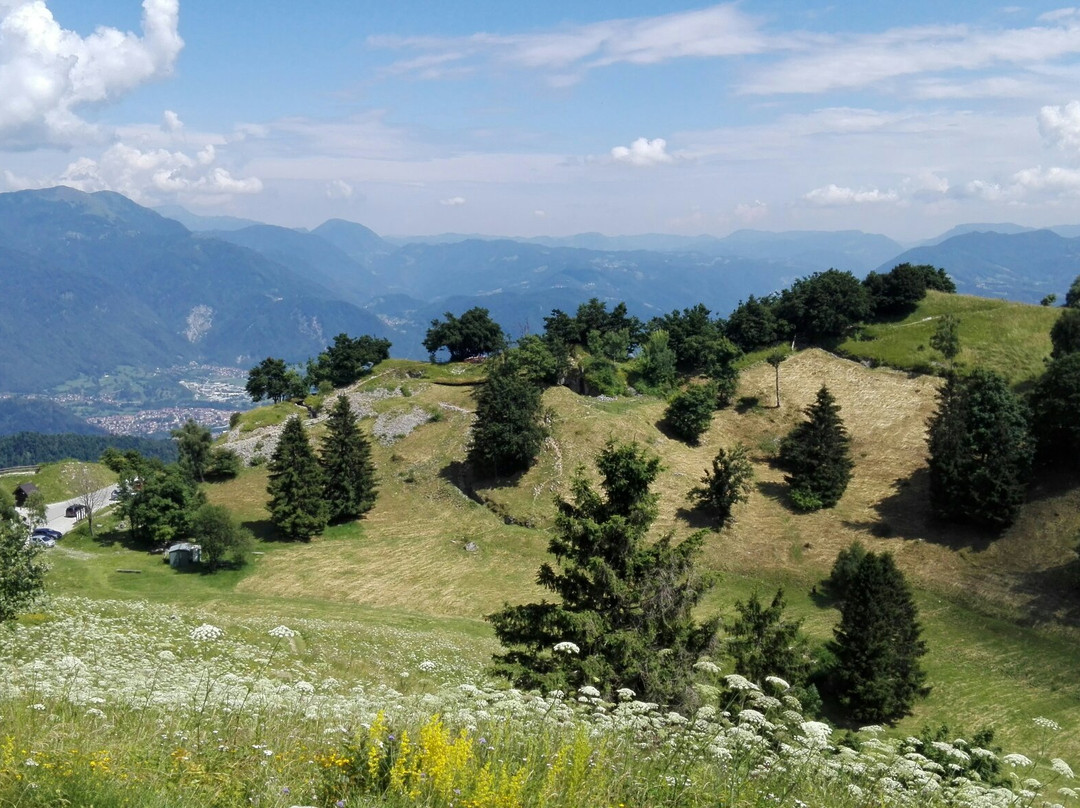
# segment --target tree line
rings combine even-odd
[[[15,434],[0,436],[0,467],[43,464],[71,459],[88,462],[96,461],[106,449],[112,448],[121,451],[135,450],[148,457],[156,457],[166,462],[176,461],[178,455],[173,441],[116,435],[48,434],[33,432],[20,432]]]

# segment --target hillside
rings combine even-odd
[[[771,408],[773,369],[762,363],[744,371],[740,392],[744,405],[718,413],[702,446],[693,448],[666,438],[656,425],[665,403],[649,397],[606,402],[577,396],[562,387],[547,391],[544,403],[552,409],[554,433],[533,470],[507,484],[472,489],[462,464],[472,405],[469,385],[437,384],[433,378],[412,378],[430,366],[393,363],[356,387],[352,395],[371,429],[381,435],[404,423],[408,435],[374,446],[382,489],[376,508],[357,524],[333,527],[311,544],[264,543],[254,568],[205,581],[171,577],[152,562],[125,561],[153,575],[142,579],[113,575],[108,557],[100,565],[57,557],[59,591],[108,597],[193,598],[227,612],[272,611],[310,615],[354,610],[377,623],[406,615],[427,625],[441,625],[482,663],[488,629],[477,621],[506,601],[523,602],[541,596],[533,576],[545,553],[555,494],[566,494],[569,477],[609,438],[638,440],[660,455],[665,468],[658,483],[662,511],[654,533],[674,530],[678,536],[709,523],[684,500],[719,446],[743,441],[751,447],[758,482],[750,501],[738,509],[734,528],[708,537],[705,560],[719,580],[705,607],[729,614],[734,600],[783,583],[793,609],[819,641],[828,637],[837,613],[814,600],[809,592],[827,573],[838,551],[857,539],[873,550],[890,550],[917,588],[931,654],[927,660],[934,691],[898,729],[911,732],[929,720],[972,731],[1002,710],[994,726],[1008,744],[1035,743],[1035,733],[1019,716],[1053,715],[1067,728],[1056,742],[1080,753],[1080,694],[1073,677],[1080,601],[1075,594],[1075,536],[1080,529],[1080,489],[1073,481],[1041,484],[1018,524],[998,538],[935,523],[926,516],[924,424],[935,405],[938,378],[877,369],[810,349],[781,365],[782,407]],[[781,474],[768,464],[776,445],[823,383],[835,393],[854,441],[855,479],[835,511],[795,514],[784,502]],[[271,535],[265,507],[265,466],[207,489],[212,501],[226,504],[263,539]],[[231,438],[269,454],[277,427],[240,428]],[[258,410],[243,418],[257,424]]]

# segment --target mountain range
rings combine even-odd
[[[521,239],[455,235],[408,239],[384,238],[358,223],[333,219],[312,230],[292,229],[225,217],[200,217],[175,207],[154,211],[112,192],[85,193],[62,187],[0,194],[0,335],[6,348],[0,362],[0,393],[41,393],[77,375],[105,374],[119,365],[154,367],[194,361],[247,366],[270,354],[298,362],[321,351],[339,331],[390,338],[393,356],[423,357],[422,337],[432,319],[478,305],[489,309],[511,337],[538,331],[553,307],[571,311],[588,298],[626,302],[630,311],[644,318],[701,302],[722,316],[751,294],[762,296],[783,288],[799,277],[834,266],[860,275],[907,261],[946,267],[961,292],[1036,302],[1052,291],[1061,295],[1080,270],[1080,227],[1033,230],[1010,224],[962,226],[910,250],[885,236],[854,231],[770,233],[743,229],[724,238],[651,235],[609,237],[599,234]]]

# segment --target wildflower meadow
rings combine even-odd
[[[56,597],[45,612],[29,616],[0,634],[0,806],[43,806],[262,806],[266,808],[414,805],[465,808],[515,808],[519,806],[778,806],[826,808],[885,806],[1067,806],[1080,804],[1070,764],[1052,755],[1057,725],[1049,718],[1033,717],[1043,748],[1006,754],[963,739],[892,738],[875,726],[843,735],[825,723],[808,719],[783,680],[771,676],[763,689],[706,661],[696,668],[703,705],[691,716],[665,712],[624,688],[612,704],[590,685],[575,693],[524,693],[489,678],[483,664],[451,643],[405,629],[370,628],[324,619],[230,620],[169,605]],[[350,665],[321,652],[329,647],[350,649]],[[558,650],[573,655],[572,642]]]

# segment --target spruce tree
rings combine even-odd
[[[547,432],[543,422],[541,389],[518,371],[516,360],[512,357],[496,359],[485,383],[476,392],[476,416],[472,429],[467,458],[476,471],[500,476],[527,470],[539,453]]]
[[[572,692],[585,684],[604,690],[610,699],[617,688],[631,688],[640,699],[678,707],[692,704],[691,674],[694,663],[713,648],[719,620],[698,623],[692,614],[710,584],[695,571],[695,559],[700,553],[704,534],[699,532],[677,545],[669,535],[651,543],[645,538],[657,514],[656,495],[648,491],[660,470],[659,458],[648,456],[637,444],[619,445],[609,442],[596,460],[602,478],[599,492],[580,474],[573,480],[573,501],[560,500],[554,534],[547,548],[556,561],[542,564],[537,579],[558,601],[509,606],[488,617],[506,651],[495,656],[496,668],[521,687]]]
[[[806,409],[807,420],[796,426],[781,442],[779,464],[788,473],[785,477],[792,502],[802,510],[815,510],[835,506],[847,487],[854,465],[850,455],[850,438],[840,417],[839,408],[829,390],[823,386],[818,392],[815,402]]]
[[[328,507],[328,517],[331,522],[357,519],[374,506],[377,492],[375,473],[369,441],[359,426],[347,396],[341,395],[337,399],[327,418],[325,435],[322,440],[319,461],[324,477],[324,497]]]
[[[749,459],[747,447],[739,444],[728,451],[721,447],[713,460],[711,471],[707,470],[701,481],[702,485],[693,488],[689,493],[688,497],[701,507],[709,510],[715,515],[719,527],[725,527],[732,522],[732,510],[736,504],[747,501],[753,478],[753,469]]]
[[[294,416],[287,420],[269,464],[268,492],[271,496],[268,506],[273,524],[283,536],[291,540],[306,540],[321,533],[327,524],[328,510],[323,491],[324,484],[322,471],[298,417]]]
[[[993,371],[977,368],[966,376],[952,374],[939,392],[939,407],[928,423],[930,503],[935,514],[943,518],[980,524],[996,529],[1007,527],[1014,521],[1024,501],[1033,458],[1033,441],[1030,436],[1027,410],[1009,388],[1004,379]]]
[[[829,677],[830,692],[850,718],[860,722],[893,722],[909,714],[916,698],[924,696],[929,692],[920,659],[926,652],[915,604],[905,579],[890,554],[866,552],[850,582],[841,605],[841,619],[829,648],[836,660]]]
[[[784,617],[785,601],[780,588],[769,605],[764,607],[756,591],[746,603],[736,602],[737,617],[730,629],[727,649],[735,664],[735,672],[762,686],[766,677],[771,675],[781,677],[794,687],[803,684],[810,672],[812,661],[807,640],[801,632],[801,621],[788,619]]]

